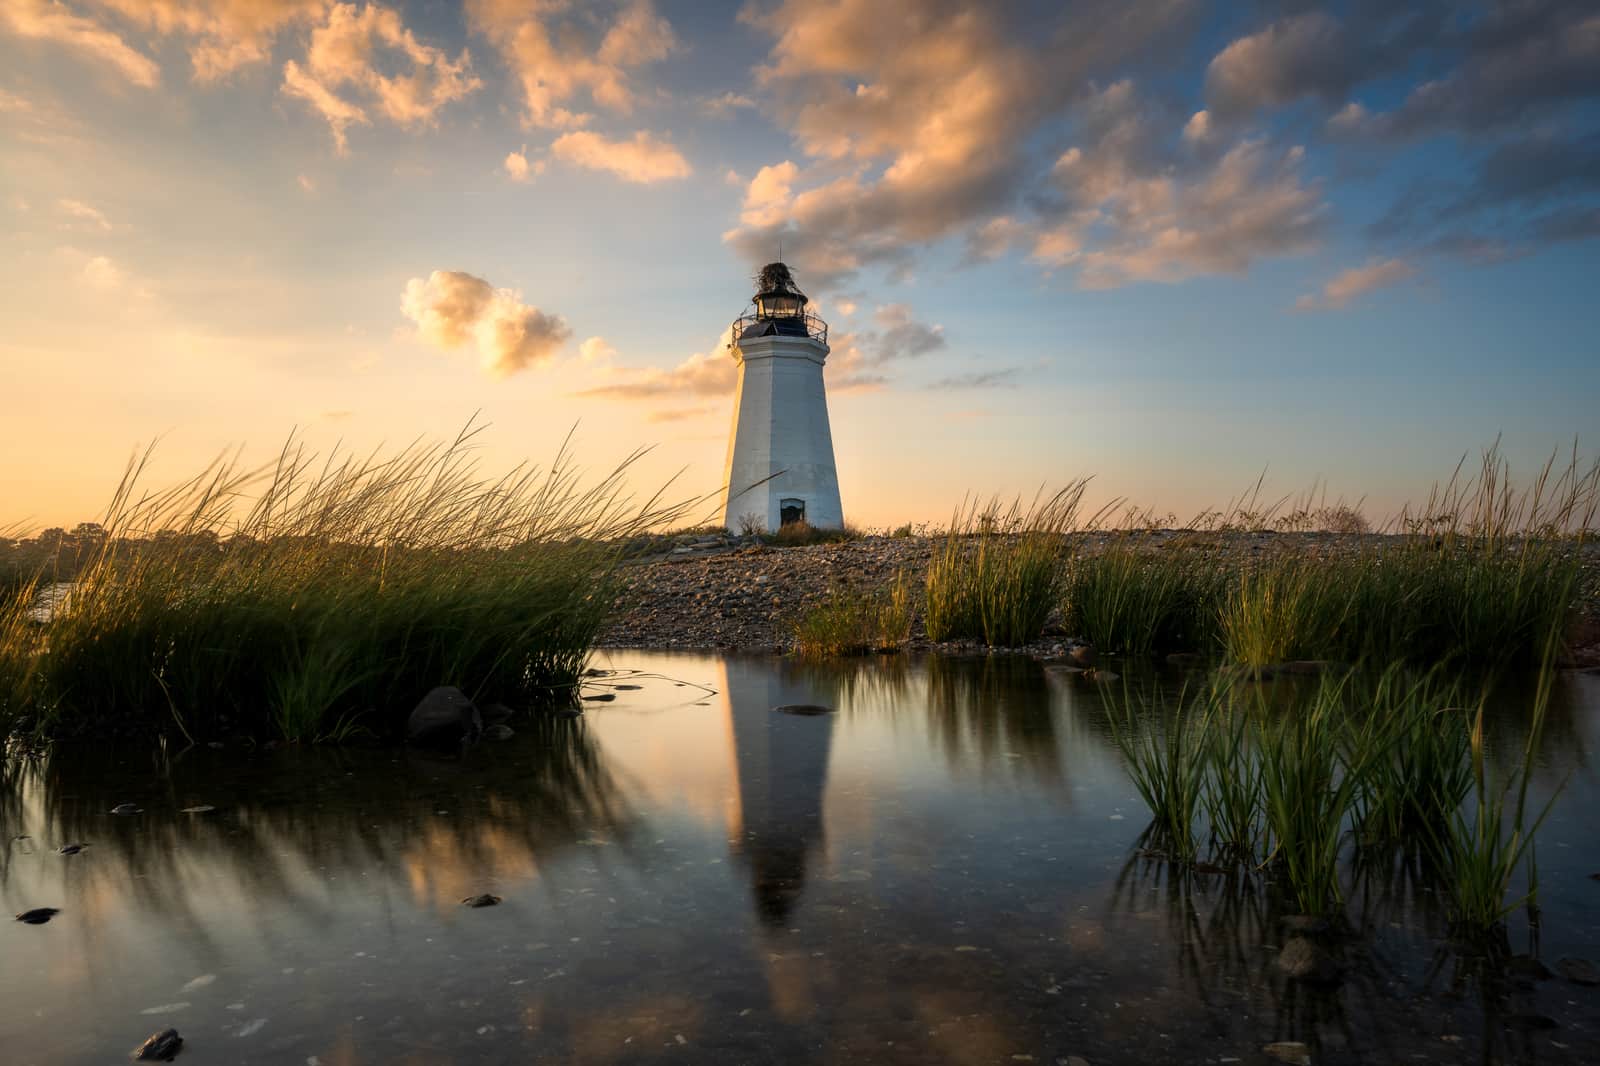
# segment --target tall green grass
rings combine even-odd
[[[1446,893],[1458,928],[1486,932],[1538,890],[1531,864],[1533,836],[1548,809],[1532,812],[1526,794],[1554,674],[1546,659],[1521,766],[1493,784],[1485,762],[1481,704],[1475,723],[1464,709],[1459,685],[1445,682],[1439,670],[1419,672],[1400,665],[1323,675],[1314,688],[1268,693],[1231,675],[1198,696],[1185,692],[1166,702],[1107,694],[1106,705],[1111,734],[1153,819],[1141,840],[1177,862],[1195,862],[1205,843],[1213,861],[1264,871],[1301,913],[1336,919],[1343,912],[1345,871],[1350,860],[1383,868],[1396,854],[1421,859]],[[1511,886],[1525,865],[1529,870],[1529,891],[1513,896]]]
[[[457,685],[473,697],[523,704],[550,698],[574,685],[611,603],[616,549],[629,535],[681,512],[653,498],[637,504],[625,495],[621,478],[633,460],[585,487],[565,445],[547,471],[521,467],[498,479],[480,476],[473,455],[478,429],[470,427],[449,444],[414,446],[391,456],[318,458],[291,442],[272,464],[254,471],[222,459],[198,476],[163,492],[142,488],[146,456],[132,462],[107,514],[105,547],[80,570],[69,604],[40,625],[15,608],[0,617],[0,712],[8,722],[51,735],[171,732],[193,738],[240,733],[305,741],[337,736],[359,726],[381,736],[399,732],[417,699],[437,684]]]
[[[1553,641],[1548,647],[1519,764],[1498,782],[1492,782],[1486,759],[1482,703],[1477,709],[1470,736],[1470,802],[1452,811],[1432,837],[1441,864],[1448,872],[1452,916],[1457,932],[1471,938],[1503,939],[1503,920],[1521,906],[1536,907],[1539,887],[1533,838],[1550,811],[1559,789],[1536,811],[1529,808],[1528,795],[1536,755],[1548,711],[1553,675],[1548,666],[1555,653]],[[1511,895],[1519,869],[1525,869],[1526,885],[1521,895]]]
[[[1140,701],[1137,711],[1132,699],[1110,697],[1107,707],[1112,736],[1123,756],[1131,780],[1153,816],[1145,838],[1154,849],[1181,863],[1191,861],[1196,857],[1195,821],[1201,811],[1206,779],[1208,749],[1205,740],[1209,715],[1206,707],[1181,695],[1161,712],[1159,724],[1152,723],[1151,700]]]
[[[1066,550],[1066,536],[1073,528],[1086,482],[1081,480],[1047,498],[1036,499],[1025,511],[1017,501],[1003,510],[996,500],[981,508],[975,503],[957,512],[942,545],[929,565],[926,584],[925,626],[930,640],[980,639],[990,646],[1021,646],[1038,637],[1057,604],[1060,564]]]
[[[805,612],[793,626],[797,652],[809,657],[831,657],[900,651],[910,639],[913,610],[911,582],[902,571],[886,588],[869,592],[853,592],[835,588],[818,604]]]
[[[1216,641],[1216,601],[1224,573],[1211,560],[1191,550],[1157,548],[1133,532],[1118,536],[1097,555],[1077,555],[1065,580],[1064,609],[1067,626],[1102,650],[1137,655],[1173,650],[1210,651]]]

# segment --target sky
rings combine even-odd
[[[867,528],[945,519],[966,495],[1026,495],[1092,474],[1091,502],[1120,498],[1183,518],[1230,501],[1265,475],[1268,497],[1319,489],[1381,520],[1497,439],[1516,472],[1529,473],[1556,448],[1594,454],[1600,423],[1600,13],[1588,0],[1216,4],[1182,0],[995,3],[991,0],[496,0],[330,3],[325,0],[3,0],[0,20],[0,528],[31,529],[98,518],[134,449],[157,442],[150,480],[174,482],[232,446],[265,461],[291,433],[323,452],[447,437],[476,417],[486,471],[551,459],[569,432],[583,467],[602,473],[639,446],[652,449],[630,477],[639,492],[715,493],[723,474],[737,367],[720,345],[751,296],[753,271],[781,251],[832,330],[826,382],[846,517]]]

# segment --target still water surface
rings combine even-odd
[[[516,737],[454,759],[392,749],[196,750],[165,759],[144,750],[58,749],[43,761],[10,762],[0,783],[0,901],[9,913],[46,905],[63,909],[50,924],[0,926],[0,1059],[7,1063],[115,1063],[150,1033],[173,1024],[188,1042],[179,1062],[350,1065],[371,1063],[1054,1063],[1267,1062],[1265,1044],[1301,1040],[1316,1063],[1600,1062],[1600,990],[1563,981],[1481,982],[1449,947],[1434,895],[1404,879],[1352,891],[1351,915],[1363,930],[1346,980],[1329,991],[1294,985],[1276,972],[1277,903],[1136,856],[1146,816],[1109,738],[1097,685],[1024,659],[931,660],[818,668],[773,660],[615,652],[598,665],[647,672],[578,720],[519,725]],[[1600,958],[1600,786],[1588,756],[1600,743],[1600,677],[1572,676],[1559,690],[1536,787],[1567,784],[1540,836],[1541,958]],[[1520,722],[1513,708],[1495,722],[1500,746],[1514,747]],[[777,715],[777,704],[836,706],[832,717]],[[460,899],[486,891],[504,897],[499,907],[466,909]],[[1520,913],[1510,925],[1514,948],[1529,950],[1529,925]],[[145,809],[131,818],[106,813],[126,801]],[[92,846],[68,857],[53,849],[79,840]]]

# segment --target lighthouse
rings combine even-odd
[[[767,530],[802,521],[819,528],[841,528],[843,519],[823,378],[828,353],[827,324],[807,309],[808,298],[799,290],[786,263],[774,262],[761,269],[751,311],[736,319],[730,330],[730,352],[740,368],[726,470],[725,526],[737,532],[754,520]]]

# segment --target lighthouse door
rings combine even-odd
[[[785,498],[780,500],[780,526],[786,526],[805,521],[805,500],[794,498]]]

